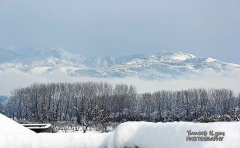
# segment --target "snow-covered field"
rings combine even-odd
[[[119,125],[114,132],[104,133],[42,133],[38,134],[33,132],[12,120],[0,114],[0,148],[27,148],[31,147],[52,148],[61,148],[70,147],[77,148],[81,147],[102,148],[122,148],[126,147],[137,148],[198,148],[238,148],[240,144],[240,122],[197,123],[184,122],[162,123],[134,122],[127,122]]]

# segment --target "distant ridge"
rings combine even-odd
[[[110,78],[114,77],[119,78],[134,76],[141,78],[154,80],[163,79],[167,77],[175,77],[189,73],[197,74],[197,73],[208,70],[215,72],[240,72],[240,65],[221,61],[208,57],[204,57],[202,58],[194,56],[194,55],[181,52],[172,52],[164,50],[160,50],[155,52],[148,55],[133,55],[125,57],[118,58],[114,58],[109,56],[98,57],[94,58],[87,58],[81,55],[73,54],[68,52],[59,46],[55,48],[46,49],[44,48],[39,48],[20,53],[8,50],[0,50],[0,71],[4,71],[10,69],[15,69],[27,73],[37,73],[42,74],[51,72],[56,70],[61,71],[71,76],[77,76],[100,77]]]

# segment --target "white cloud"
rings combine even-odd
[[[177,79],[171,78],[166,79],[157,81],[151,80],[144,80],[136,77],[118,78],[102,78],[80,77],[71,77],[60,71],[54,71],[50,73],[42,74],[26,73],[16,70],[13,69],[5,71],[0,71],[0,95],[10,95],[10,91],[11,91],[17,88],[24,87],[28,86],[34,83],[40,83],[63,82],[68,82],[72,83],[77,82],[85,82],[89,81],[98,82],[107,82],[111,84],[122,84],[134,85],[139,93],[149,92],[153,92],[161,90],[179,90],[193,88],[225,88],[233,90],[236,94],[240,92],[240,87],[239,83],[240,81],[240,77],[239,73],[218,73],[207,71],[201,73],[197,75],[188,74],[183,76],[178,77]]]

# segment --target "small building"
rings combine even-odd
[[[23,126],[37,133],[42,133],[43,132],[48,133],[52,133],[52,131],[51,124],[22,124]]]

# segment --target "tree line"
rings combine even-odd
[[[119,123],[127,121],[145,121],[158,122],[181,121],[207,122],[222,121],[239,121],[240,115],[240,94],[235,95],[232,90],[224,89],[191,89],[179,91],[160,91],[152,93],[147,93],[139,94],[134,86],[123,84],[112,85],[105,82],[80,82],[78,83],[60,83],[38,84],[34,84],[28,87],[13,90],[9,98],[5,104],[1,104],[2,112],[8,116],[21,122],[36,122],[44,123],[49,122],[53,124],[60,121],[74,122],[85,127],[85,131],[90,126],[99,126],[104,130],[112,123]]]

